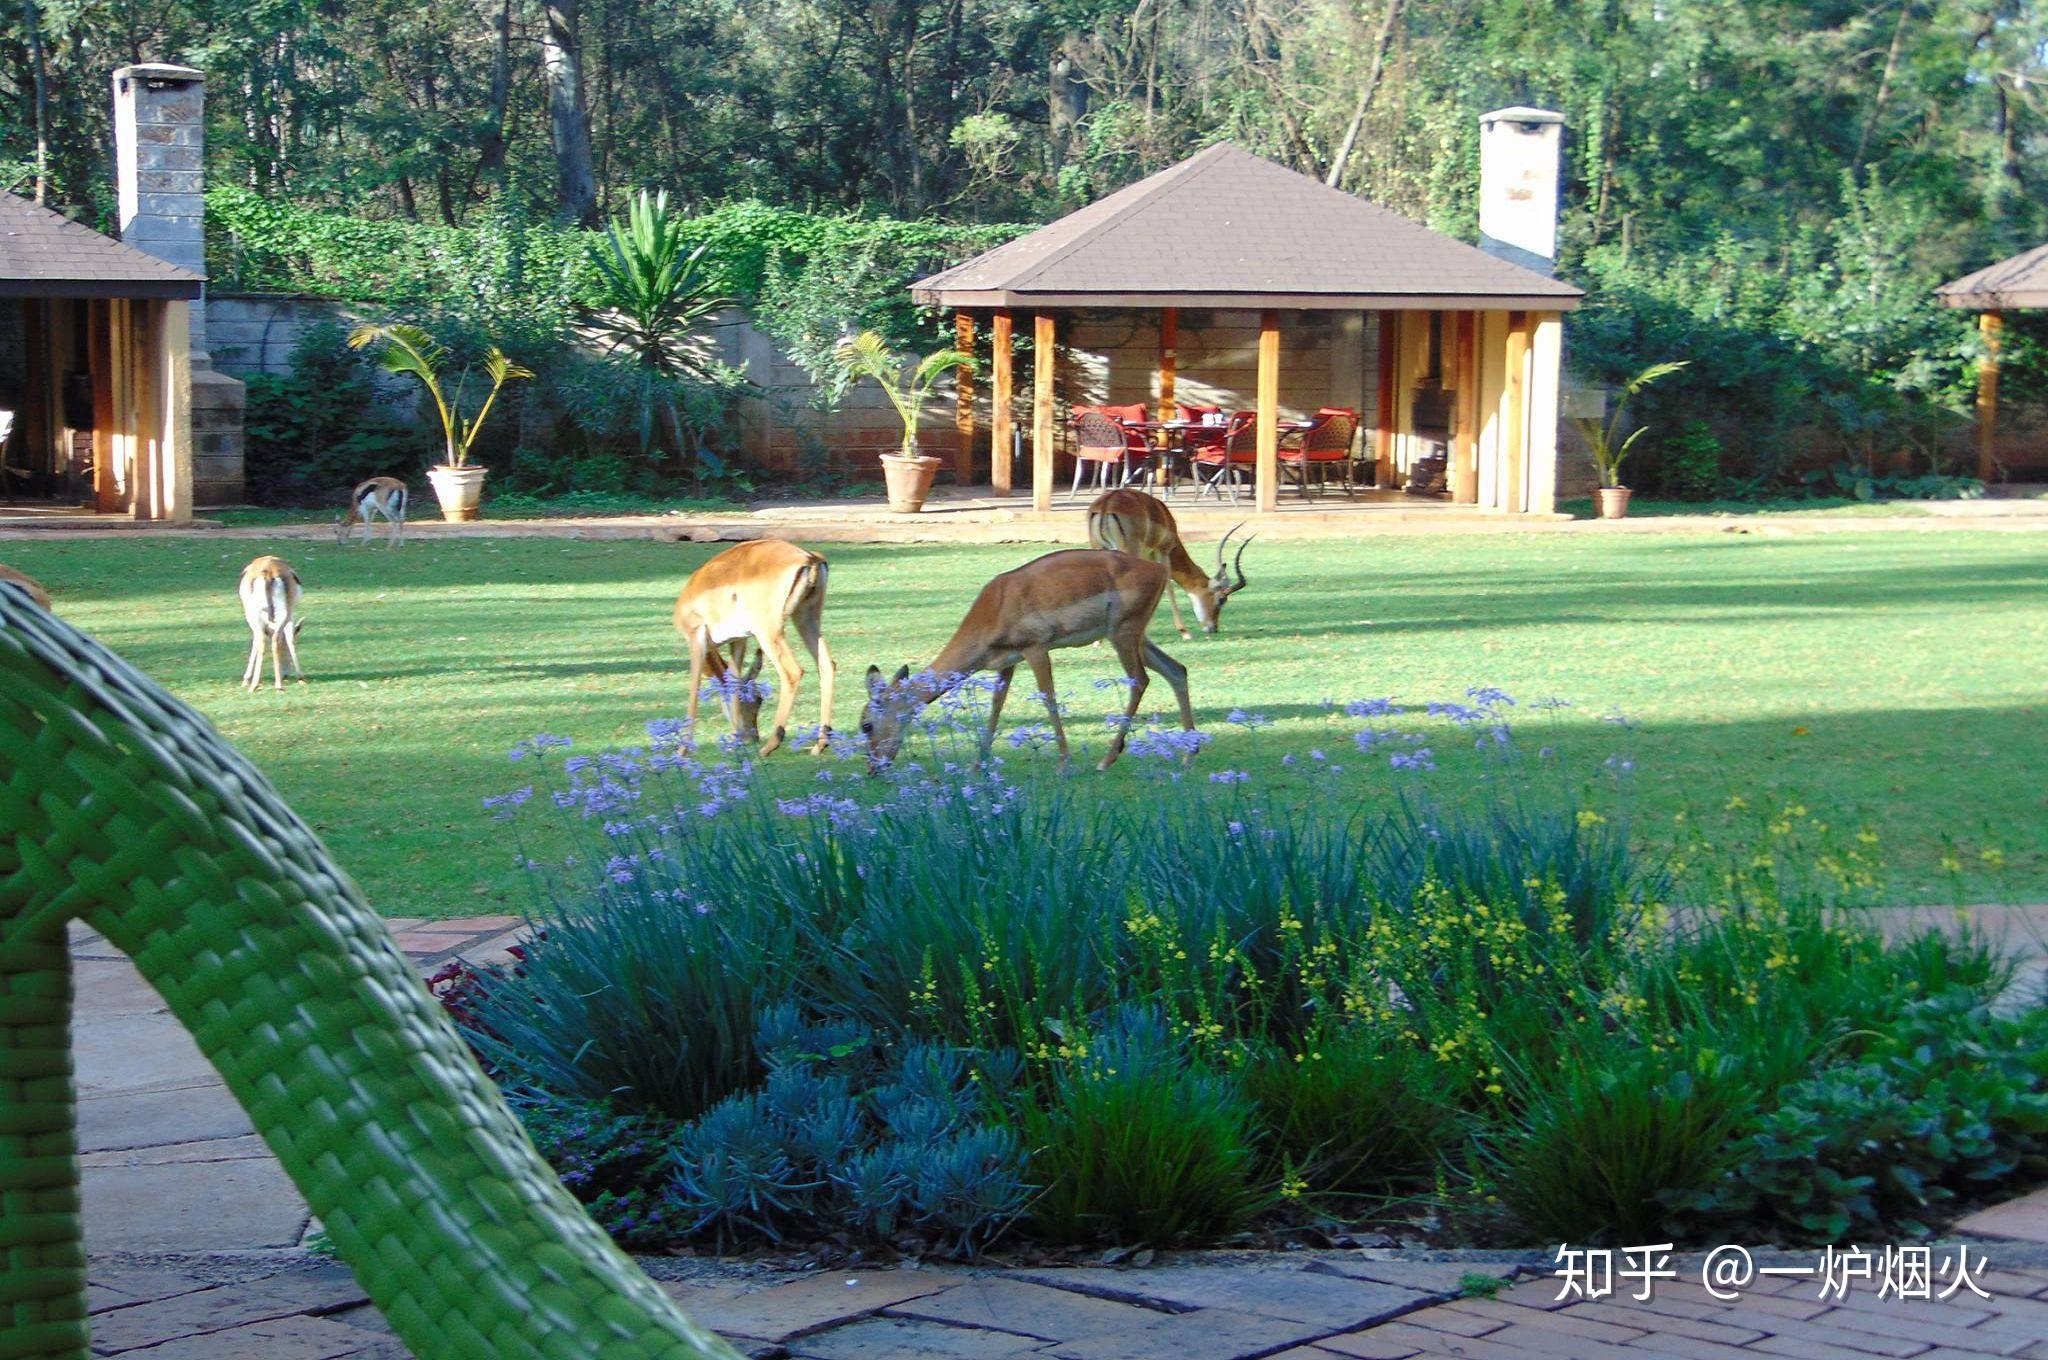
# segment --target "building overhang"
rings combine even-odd
[[[199,300],[203,295],[203,281],[195,280],[127,281],[49,279],[0,279],[0,298],[64,299]]]
[[[1578,290],[1553,294],[1495,295],[1374,293],[1370,294],[1145,292],[1048,292],[951,288],[912,288],[913,301],[922,306],[952,309],[1160,309],[1167,308],[1239,310],[1356,311],[1420,310],[1429,311],[1574,311],[1584,297]]]

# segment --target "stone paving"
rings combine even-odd
[[[1402,1360],[1406,1356],[1482,1360],[1756,1360],[1773,1355],[1812,1360],[2048,1359],[2048,1190],[1980,1212],[1954,1226],[1991,1264],[1978,1281],[1992,1297],[1879,1302],[1871,1284],[1844,1300],[1818,1301],[1813,1280],[1766,1278],[1731,1301],[1713,1298],[1692,1278],[1659,1282],[1653,1298],[1558,1301],[1549,1265],[1530,1255],[1467,1253],[1464,1259],[1420,1259],[1384,1251],[1184,1254],[1144,1268],[882,1269],[791,1275],[756,1266],[667,1257],[646,1263],[693,1315],[765,1360],[988,1360],[1021,1355],[1067,1360]],[[136,971],[97,935],[74,926],[81,1131],[95,1354],[171,1360],[408,1360],[346,1270],[306,1249],[308,1211],[201,1055]],[[516,917],[391,921],[394,937],[425,974],[454,958],[491,962],[518,938]],[[2023,938],[2048,920],[2048,908],[1996,916]],[[1470,1288],[1515,1280],[1491,1298]]]

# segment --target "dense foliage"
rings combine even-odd
[[[1595,294],[1569,333],[1576,368],[1610,382],[1660,359],[1691,359],[1691,371],[1645,398],[1649,436],[1633,476],[1646,489],[1701,496],[1795,482],[1799,470],[1848,457],[1890,473],[1931,473],[1954,450],[1973,340],[1967,318],[1930,305],[1929,287],[2048,235],[2043,164],[2048,11],[2011,0],[1691,0],[1447,0],[1168,0],[1142,7],[1099,0],[911,0],[879,9],[860,0],[713,0],[656,9],[609,0],[393,6],[381,0],[251,6],[180,0],[150,9],[31,0],[0,18],[0,175],[103,222],[113,214],[105,159],[108,70],[138,56],[189,60],[208,70],[217,278],[354,297],[460,299],[501,287],[541,312],[587,288],[583,250],[541,223],[593,225],[644,186],[666,187],[693,218],[722,291],[753,299],[783,262],[880,263],[862,304],[902,309],[900,261],[957,259],[1005,234],[955,223],[1043,220],[1224,137],[1469,238],[1474,228],[1477,115],[1516,102],[1558,107],[1568,120],[1562,266]],[[2048,397],[2047,324],[2034,317],[2014,327],[2005,386],[2008,401]]]
[[[1361,761],[1385,775],[1380,812],[1334,796],[1279,807],[1232,769],[1190,773],[1182,733],[1147,728],[1125,757],[1162,797],[1112,805],[965,760],[980,719],[969,689],[928,724],[928,742],[875,786],[827,766],[808,795],[774,798],[738,754],[698,753],[675,723],[652,724],[648,747],[565,758],[555,736],[519,748],[537,782],[493,802],[506,817],[537,801],[582,828],[575,857],[534,871],[543,929],[515,971],[473,978],[457,1001],[474,1045],[526,1110],[537,1141],[629,1242],[810,1242],[966,1254],[1010,1234],[1065,1244],[1214,1242],[1245,1230],[1435,1212],[1449,1237],[1650,1241],[1724,1234],[1832,1241],[1843,1231],[1918,1232],[1952,1202],[2048,1169],[2048,1011],[1993,1016],[2011,972],[1981,941],[1936,932],[1893,945],[1840,907],[1875,882],[1861,842],[1817,853],[1799,842],[1804,808],[1773,808],[1741,863],[1647,865],[1627,848],[1627,758],[1608,762],[1615,791],[1597,807],[1564,800],[1554,754],[1523,752],[1496,690],[1420,710],[1361,700],[1348,750],[1298,752],[1294,763],[1326,770]],[[1446,797],[1431,772],[1459,746],[1477,760],[1477,795]],[[653,1154],[615,1175],[589,1128],[625,1128]],[[1049,736],[1024,727],[1013,751]]]

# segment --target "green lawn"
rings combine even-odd
[[[1875,831],[1902,898],[2040,895],[2048,884],[2048,536],[1957,532],[1763,539],[1725,535],[1384,537],[1352,543],[1257,543],[1245,559],[1253,584],[1226,612],[1224,633],[1181,643],[1162,622],[1154,635],[1190,666],[1198,716],[1220,732],[1201,769],[1247,768],[1284,793],[1299,788],[1280,755],[1316,744],[1347,761],[1360,797],[1384,798],[1385,761],[1350,749],[1352,722],[1322,710],[1324,697],[1461,698],[1472,684],[1574,703],[1528,731],[1589,769],[1624,747],[1633,757],[1643,838],[1754,825],[1721,815],[1733,794],[1758,807],[1800,801],[1837,827]],[[505,831],[480,811],[478,800],[517,781],[504,749],[537,730],[571,734],[583,748],[636,739],[646,718],[681,714],[687,669],[667,619],[675,589],[710,546],[540,540],[417,541],[399,553],[308,543],[180,539],[35,541],[0,544],[0,559],[44,580],[64,614],[170,685],[256,758],[387,914],[455,914],[519,904]],[[983,579],[1039,550],[1007,547],[836,547],[827,630],[842,663],[837,724],[854,726],[865,665],[928,662]],[[314,682],[281,695],[236,689],[247,640],[232,587],[247,557],[275,549],[299,567],[308,588],[303,652]],[[1091,683],[1114,673],[1107,650],[1065,653],[1058,672],[1074,730],[1099,747],[1102,716],[1118,696]],[[1106,776],[1079,774],[1091,794],[1153,799],[1173,788],[1128,765]],[[1233,706],[1269,714],[1273,727],[1251,734],[1220,721]],[[794,753],[771,761],[780,780],[807,779],[815,762]],[[1470,737],[1445,731],[1443,781],[1463,777],[1447,748]],[[812,720],[817,695],[809,680],[796,714]],[[1631,732],[1601,720],[1619,711],[1641,723]],[[1020,696],[1011,724],[1042,715]]]

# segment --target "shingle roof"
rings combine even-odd
[[[2048,243],[1973,272],[1939,287],[1935,293],[1944,304],[1952,307],[1991,310],[2002,308],[2048,308]]]
[[[1033,232],[913,284],[913,298],[926,305],[1198,305],[1324,308],[1487,305],[1569,310],[1583,295],[1580,289],[1513,264],[1230,144],[1219,144]]]
[[[196,299],[202,295],[202,277],[96,232],[16,194],[0,193],[0,297],[115,297]]]

